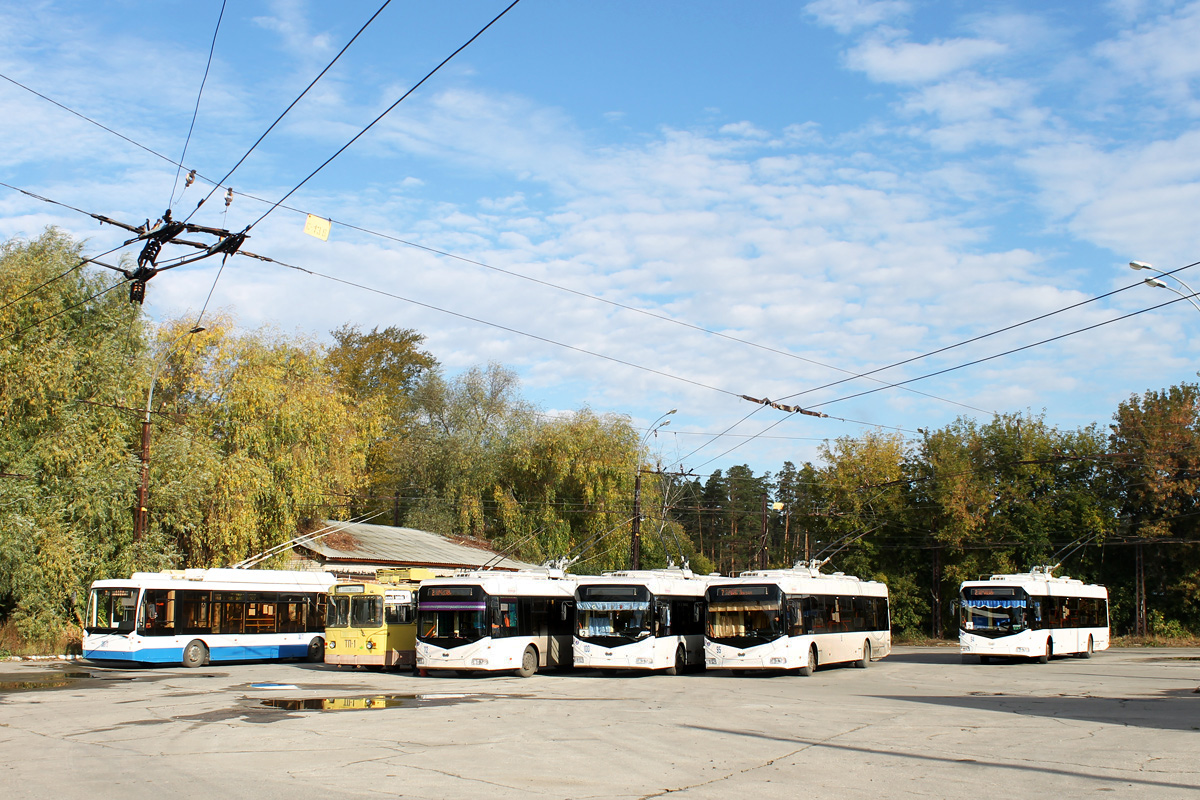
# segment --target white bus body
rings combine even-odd
[[[666,670],[675,675],[690,666],[704,666],[704,593],[710,579],[679,568],[668,569],[608,572],[601,576],[580,576],[575,592],[575,631],[573,645],[575,667],[607,669]]]
[[[819,665],[847,662],[863,667],[890,654],[891,640],[887,585],[839,573],[824,575],[814,566],[743,572],[737,577],[713,578],[707,590],[705,652],[707,669],[769,670],[795,670],[807,676]]]
[[[90,590],[82,655],[89,660],[199,666],[210,662],[301,657],[320,662],[324,652],[324,611],[326,591],[336,580],[330,573],[241,569],[193,569],[155,573],[134,573],[129,580],[96,580]]]
[[[571,643],[575,578],[559,570],[546,569],[509,572],[479,571],[423,581],[418,592],[418,618],[416,660],[418,670],[497,671],[516,670],[522,677],[529,677],[542,667],[570,667],[572,662]]]
[[[1023,574],[997,574],[985,580],[963,582],[960,591],[960,647],[964,662],[987,661],[994,657],[1014,657],[1035,658],[1044,663],[1055,655],[1072,654],[1087,658],[1093,651],[1108,649],[1110,642],[1107,589],[1103,586],[1089,584],[1067,577],[1054,577],[1049,568],[1042,567]]]

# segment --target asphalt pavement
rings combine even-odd
[[[0,794],[5,798],[368,798],[653,798],[835,798],[1200,797],[1200,649],[1114,649],[1088,659],[1060,658],[1048,663],[962,664],[955,648],[900,648],[868,669],[822,667],[813,676],[700,673],[679,676],[565,672],[534,676],[424,677],[296,663],[225,664],[202,668],[108,668],[81,662],[0,662]]]

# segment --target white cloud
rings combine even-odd
[[[805,10],[819,22],[844,34],[860,28],[876,26],[907,14],[910,10],[910,4],[901,0],[816,0],[805,6]]]
[[[938,80],[982,61],[1004,55],[1008,49],[1007,45],[993,40],[965,38],[939,40],[926,44],[904,41],[894,42],[882,37],[874,37],[851,49],[847,55],[847,64],[853,69],[864,72],[872,80],[883,83],[914,84]]]
[[[1196,44],[1200,37],[1200,3],[1194,2],[1180,8],[1172,14],[1156,17],[1137,26],[1134,30],[1122,32],[1117,38],[1102,42],[1095,47],[1095,55],[1107,65],[1110,75],[1124,85],[1137,87],[1178,106],[1183,104],[1191,115],[1200,113],[1200,104],[1196,97],[1195,82],[1200,76],[1200,64]]]

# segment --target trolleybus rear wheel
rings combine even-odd
[[[869,640],[865,640],[863,645],[862,658],[854,663],[856,667],[865,669],[869,667],[871,663],[871,645]]]
[[[806,677],[811,676],[815,670],[817,665],[817,654],[815,646],[812,646],[809,651],[807,663],[798,669],[799,675]]]
[[[316,637],[310,641],[306,658],[307,662],[318,663],[324,661],[325,643],[323,637]]]
[[[1053,654],[1053,647],[1052,640],[1047,639],[1045,653],[1042,655],[1037,657],[1038,663],[1044,664],[1049,662]]]
[[[193,640],[183,649],[182,663],[184,667],[191,668],[195,668],[203,666],[208,660],[209,653],[208,649],[204,643],[198,640]]]
[[[531,644],[525,650],[523,654],[520,668],[518,668],[517,673],[520,677],[527,678],[531,677],[537,672],[538,666],[538,657],[537,652]]]
[[[1091,658],[1094,651],[1094,638],[1089,634],[1086,650],[1079,654],[1079,657],[1084,659]]]

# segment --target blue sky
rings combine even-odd
[[[759,472],[815,458],[820,441],[883,426],[913,435],[958,417],[1031,410],[1063,428],[1107,422],[1129,395],[1196,378],[1200,313],[1185,301],[1014,354],[893,389],[842,399],[880,385],[864,378],[821,389],[832,381],[924,354],[1137,282],[1130,259],[1171,271],[1200,258],[1193,219],[1200,202],[1199,2],[918,2],[910,0],[724,3],[525,0],[287,201],[252,230],[245,249],[411,300],[415,303],[244,258],[230,260],[208,308],[229,311],[247,328],[266,324],[323,339],[341,324],[416,327],[450,374],[494,360],[519,371],[525,396],[551,414],[581,408],[626,414],[643,427],[671,408],[680,409],[654,442],[665,463],[702,473],[746,462]],[[174,160],[180,159],[221,3],[41,2],[0,9],[0,73]],[[237,194],[227,213],[216,195],[193,221],[241,230],[277,201],[508,4],[478,0],[436,3],[394,1],[229,179]],[[380,5],[289,1],[228,4],[184,164],[213,180],[223,175]],[[134,222],[162,214],[176,178],[172,165],[0,79],[0,180],[79,208]],[[1101,301],[876,375],[888,382],[906,380],[1104,322],[1179,296],[1140,285]],[[91,253],[117,246],[124,236],[79,215],[0,187],[0,236],[33,236],[52,223],[88,239]],[[146,308],[156,320],[197,313],[214,285],[219,264],[210,260],[163,274],[150,283]],[[726,436],[706,443],[754,410],[740,393],[818,407],[830,420],[761,409]],[[303,235],[304,211],[335,220],[328,243]],[[200,184],[175,197],[177,217],[196,208]],[[1200,273],[1178,276],[1200,287]]]

